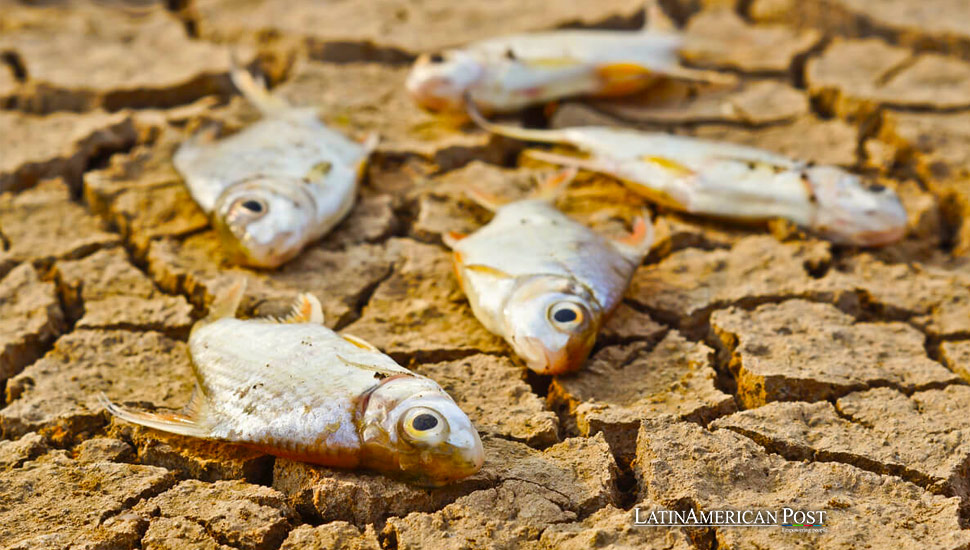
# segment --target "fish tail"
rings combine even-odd
[[[268,92],[264,77],[254,77],[248,70],[237,63],[234,55],[233,64],[230,73],[231,82],[245,98],[264,114],[270,114],[290,107],[284,100],[273,96]]]
[[[487,120],[481,113],[470,98],[466,96],[465,101],[466,110],[470,118],[482,129],[495,134],[519,140],[546,143],[569,143],[568,137],[564,133],[554,130],[541,130],[520,128],[494,123]]]
[[[207,427],[199,423],[198,418],[203,398],[198,388],[186,409],[186,413],[155,413],[131,409],[116,404],[110,401],[104,393],[99,394],[99,402],[110,414],[127,422],[163,431],[187,436],[206,437],[210,435]]]
[[[247,279],[243,276],[238,276],[230,287],[216,295],[211,304],[207,315],[204,321],[209,322],[223,318],[230,318],[234,317],[244,295],[247,285]]]

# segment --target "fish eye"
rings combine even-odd
[[[440,53],[433,53],[428,58],[431,63],[440,63],[444,61],[444,56]]]
[[[426,407],[414,407],[406,412],[401,420],[403,437],[416,446],[431,446],[441,443],[448,437],[448,426],[446,421],[438,412]]]
[[[562,330],[572,330],[584,323],[586,317],[584,308],[575,302],[563,301],[552,305],[549,309],[548,316],[553,325]]]
[[[268,210],[268,205],[264,200],[256,198],[243,198],[236,201],[230,209],[253,218],[258,218],[264,215]]]
[[[886,190],[886,186],[882,184],[876,183],[869,185],[868,189],[873,192],[878,193],[883,191]]]

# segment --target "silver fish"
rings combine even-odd
[[[406,81],[406,89],[418,104],[431,111],[461,111],[467,96],[480,109],[491,112],[508,112],[566,97],[581,95],[617,96],[635,93],[665,78],[725,84],[735,84],[736,78],[716,72],[687,68],[680,63],[679,54],[685,39],[662,14],[655,0],[647,3],[647,26],[641,31],[591,30],[560,30],[519,34],[490,38],[436,54],[424,54],[417,59]]]
[[[263,119],[235,134],[215,141],[211,132],[201,132],[182,144],[174,155],[174,165],[183,177],[192,196],[203,210],[211,215],[215,227],[234,261],[254,267],[274,268],[295,257],[305,246],[326,234],[349,213],[355,201],[357,184],[369,154],[377,142],[373,136],[363,145],[322,124],[314,108],[295,108],[272,96],[243,69],[235,69],[232,74],[233,81],[247,99],[263,112]]]
[[[125,421],[176,434],[242,444],[278,456],[335,467],[371,469],[426,485],[439,485],[471,475],[484,463],[481,439],[469,419],[434,380],[410,372],[362,339],[336,333],[323,326],[323,314],[318,301],[311,294],[300,295],[289,318],[240,320],[233,317],[245,285],[238,285],[214,304],[209,317],[196,324],[189,338],[189,346],[197,382],[193,397],[181,413],[159,413],[134,410],[111,403],[102,395],[106,410]]]
[[[559,374],[579,369],[589,354],[601,325],[620,301],[634,272],[648,252],[653,240],[653,232],[645,214],[634,222],[634,232],[624,240],[609,240],[560,212],[552,203],[555,191],[571,179],[575,171],[566,171],[546,182],[543,197],[518,201],[497,207],[494,218],[486,225],[470,235],[449,234],[444,241],[452,248],[456,273],[475,315],[488,330],[503,337],[532,370],[542,374]],[[479,196],[478,201],[487,205],[489,199]]]
[[[836,243],[864,246],[877,246],[891,243],[903,237],[907,226],[906,212],[894,190],[880,184],[868,185],[858,176],[835,166],[813,165],[753,147],[660,133],[640,132],[631,129],[590,126],[550,130],[522,129],[491,123],[470,105],[468,114],[486,130],[515,139],[569,145],[591,155],[585,159],[539,151],[529,152],[532,157],[561,165],[587,169],[617,177],[636,193],[668,207],[688,213],[743,220],[787,219]]]

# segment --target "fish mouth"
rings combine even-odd
[[[536,373],[544,375],[555,375],[566,374],[578,370],[584,363],[588,354],[589,350],[578,350],[574,345],[568,345],[562,349],[553,351],[548,348],[537,338],[527,336],[524,340],[529,351],[536,351],[540,353],[520,353],[521,357],[525,360],[528,368]]]
[[[894,243],[902,239],[906,233],[906,226],[897,226],[888,229],[878,230],[863,231],[852,235],[852,244],[867,247],[882,246]]]
[[[460,111],[462,107],[463,103],[460,96],[457,92],[452,92],[452,86],[450,82],[441,78],[431,78],[422,82],[409,90],[411,96],[414,101],[423,108],[429,111],[435,112],[452,111]]]

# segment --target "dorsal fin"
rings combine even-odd
[[[302,293],[297,297],[292,306],[291,311],[287,316],[273,319],[279,323],[310,323],[323,324],[325,319],[320,302],[314,295],[307,293]]]
[[[243,276],[239,276],[228,289],[217,294],[214,298],[210,306],[206,320],[211,321],[218,319],[235,317],[236,312],[243,297],[247,286],[247,279]]]
[[[207,437],[211,436],[209,428],[204,424],[205,397],[200,388],[197,386],[190,401],[182,413],[156,413],[131,409],[112,403],[103,392],[99,396],[99,401],[109,413],[125,421],[163,431],[187,436],[200,437]]]
[[[641,32],[648,33],[656,33],[660,34],[676,32],[677,30],[675,25],[671,18],[665,13],[660,5],[658,0],[645,0],[644,11],[645,21]]]
[[[350,343],[362,349],[380,352],[378,348],[372,344],[361,338],[353,335],[347,334],[341,334],[341,337]]]

